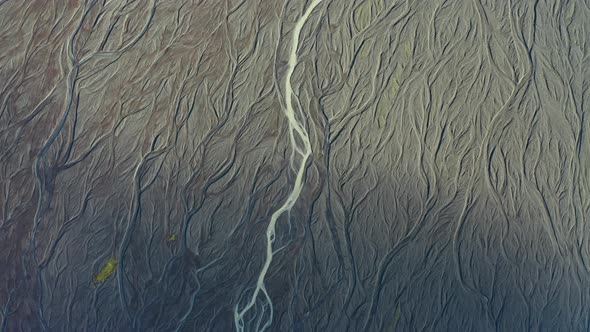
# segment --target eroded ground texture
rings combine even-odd
[[[590,2],[586,0],[55,0],[0,0],[0,331],[590,331],[590,90]]]

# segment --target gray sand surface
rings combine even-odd
[[[590,1],[581,0],[0,0],[0,331],[337,331],[590,331]]]

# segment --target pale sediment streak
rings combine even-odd
[[[234,309],[234,322],[237,331],[242,332],[245,328],[244,317],[249,311],[253,309],[259,296],[262,294],[263,310],[260,314],[264,315],[268,305],[269,317],[261,326],[261,317],[251,320],[257,322],[256,331],[263,331],[270,327],[273,317],[273,311],[272,302],[268,293],[265,288],[264,282],[273,258],[273,244],[275,237],[275,231],[278,218],[286,212],[289,212],[299,198],[303,185],[303,177],[306,164],[312,151],[308,133],[305,128],[304,124],[298,121],[295,116],[292,99],[293,93],[291,80],[297,61],[297,51],[299,44],[299,38],[303,27],[314,8],[323,0],[313,0],[297,22],[292,33],[292,40],[289,60],[284,82],[285,86],[285,107],[284,112],[287,117],[290,141],[294,153],[292,156],[293,159],[295,154],[299,154],[301,158],[299,165],[295,168],[296,176],[292,189],[286,200],[272,215],[266,230],[266,258],[257,280],[256,286],[249,300],[240,311],[238,303]],[[297,140],[301,141],[301,146],[298,146]]]

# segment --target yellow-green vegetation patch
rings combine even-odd
[[[361,49],[359,53],[359,59],[369,59],[370,54],[372,49],[372,44],[370,43],[366,43],[361,46]]]
[[[401,66],[396,66],[396,68],[393,73],[391,77],[390,81],[388,85],[388,90],[386,91],[392,99],[395,95],[396,95],[402,82],[403,78],[403,70]]]
[[[361,30],[368,26],[375,18],[380,12],[384,10],[385,6],[384,0],[367,0],[360,4],[354,11],[353,15],[355,24],[357,29]]]
[[[400,45],[402,52],[402,58],[401,60],[404,65],[406,64],[404,63],[409,62],[409,61],[413,55],[413,47],[412,43],[408,40],[403,40],[400,44]]]
[[[571,21],[575,13],[575,3],[573,2],[572,1],[566,9],[564,17],[565,21],[567,22]]]
[[[116,268],[118,264],[118,261],[114,258],[110,257],[108,260],[105,264],[97,274],[94,279],[95,284],[99,284],[103,283],[110,277],[115,273]]]
[[[396,308],[395,314],[394,315],[393,330],[395,330],[398,324],[400,319],[401,319],[401,308],[399,304]]]
[[[395,98],[403,82],[408,77],[404,77],[408,64],[411,63],[413,54],[413,45],[411,41],[407,40],[404,40],[400,42],[398,51],[396,52],[397,64],[389,80],[377,107],[378,124],[383,125],[389,112],[392,108],[395,101]]]
[[[390,79],[389,80],[381,98],[377,106],[378,115],[378,123],[383,126],[387,116],[387,115],[393,107],[394,101],[403,79],[403,71],[402,67],[398,65],[395,69]]]

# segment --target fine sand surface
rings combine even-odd
[[[255,331],[590,331],[590,1],[581,0],[0,0],[0,332],[25,331]]]

